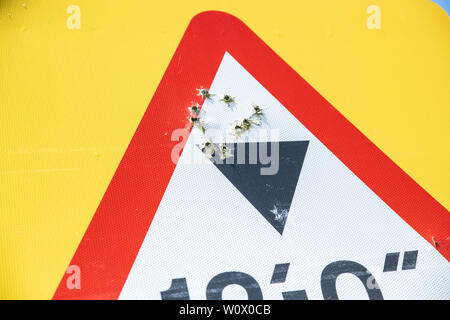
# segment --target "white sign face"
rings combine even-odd
[[[155,216],[121,293],[120,299],[163,299],[178,298],[203,299],[207,298],[240,299],[254,298],[275,299],[322,299],[326,298],[353,299],[450,299],[450,269],[447,260],[393,211],[356,176],[231,56],[226,53],[210,89],[216,96],[203,104],[207,122],[212,124],[207,131],[213,142],[222,142],[225,138],[228,142],[295,141],[309,141],[288,214],[282,231],[277,230],[233,183],[210,160],[206,159],[197,145],[202,142],[201,131],[193,129]],[[228,134],[230,124],[246,115],[252,102],[265,107],[263,124],[237,139]],[[225,92],[236,98],[236,103],[229,107],[218,99]],[[201,164],[192,164],[195,160],[200,158]]]

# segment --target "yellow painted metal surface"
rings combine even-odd
[[[161,1],[131,0],[127,1],[99,0],[0,0],[0,299],[51,298],[149,102],[190,19],[197,13],[207,10],[227,11],[241,19],[405,171],[447,208],[450,204],[450,159],[449,136],[450,104],[450,19],[442,9],[429,0],[295,0],[277,1],[257,0]],[[369,29],[367,9],[371,4],[380,7],[381,29]],[[67,7],[74,4],[80,8],[80,29],[69,29]]]

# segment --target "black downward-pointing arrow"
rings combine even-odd
[[[284,141],[278,143],[278,160],[275,154],[277,147],[269,143],[236,143],[227,145],[233,156],[225,160],[221,160],[218,151],[211,160],[222,173],[246,198],[264,217],[280,234],[282,234],[287,220],[287,218],[308,147],[309,141]],[[262,145],[262,157],[259,151]],[[278,161],[278,170],[274,171],[277,167],[276,161]],[[266,170],[265,174],[261,174]]]

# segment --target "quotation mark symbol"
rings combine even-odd
[[[386,254],[383,272],[388,272],[397,271],[399,263],[400,252],[396,252],[392,253],[388,253]],[[418,252],[417,250],[413,251],[405,251],[403,257],[402,270],[412,270],[416,268],[416,264],[417,260]]]

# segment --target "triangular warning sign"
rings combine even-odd
[[[230,146],[232,161],[224,161],[216,155],[212,158],[213,162],[222,173],[247,199],[281,235],[287,220],[289,211],[308,146],[308,141],[280,141],[282,142],[262,143],[235,143]],[[261,159],[261,148],[268,148],[263,153],[277,154],[277,157],[273,163],[265,163],[265,159]],[[271,150],[272,147],[277,150]]]
[[[320,299],[353,298],[389,299],[448,298],[450,253],[441,240],[448,239],[450,232],[450,216],[447,210],[434,199],[362,134],[325,99],[238,19],[221,12],[207,12],[198,15],[192,20],[120,163],[88,228],[55,294],[54,299],[218,299],[222,298],[283,299]],[[213,141],[221,142],[220,136],[233,121],[244,116],[249,105],[256,103],[266,106],[263,123],[243,138],[223,139],[234,147],[279,144],[279,174],[257,175],[258,170],[277,164],[269,151],[270,165],[262,165],[260,158],[252,165],[249,157],[243,159],[246,164],[231,166],[206,159],[197,145],[202,143],[202,132],[196,128],[190,132],[186,130],[186,108],[197,100],[215,125],[206,129]],[[234,108],[223,104],[218,98],[223,93],[232,94],[236,101]],[[201,100],[195,89],[208,87],[215,98]],[[260,135],[258,129],[263,130],[267,135]]]

